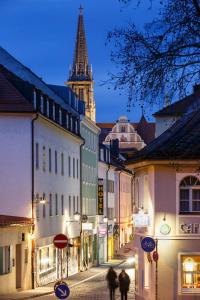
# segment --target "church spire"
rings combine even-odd
[[[84,80],[82,81],[88,80],[92,80],[92,76],[91,67],[89,66],[88,59],[88,55],[86,39],[84,25],[83,13],[83,9],[81,5],[79,9],[78,25],[76,39],[75,47],[74,56],[73,66],[71,71],[69,80]]]
[[[89,65],[86,39],[84,27],[83,10],[82,6],[80,6],[79,10],[78,25],[76,39],[74,55],[73,65],[70,71],[69,79],[66,83],[74,92],[80,100],[85,101],[85,115],[95,122],[96,120],[96,109],[95,105],[93,85],[94,85],[91,66]]]

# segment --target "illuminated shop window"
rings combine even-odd
[[[200,183],[199,179],[193,176],[187,176],[181,181],[180,186],[180,213],[195,212],[200,212]]]
[[[194,293],[195,292],[200,292],[200,255],[193,255],[187,256],[183,255],[182,257],[181,255],[181,268],[182,284],[181,282],[182,291]]]

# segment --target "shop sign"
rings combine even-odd
[[[102,215],[104,214],[103,207],[104,194],[103,185],[103,179],[99,179],[98,182],[98,200],[97,211],[98,209],[97,213],[98,215]]]
[[[183,223],[180,225],[181,231],[182,233],[187,234],[200,234],[200,224],[198,223],[192,223],[186,224],[188,223]]]
[[[102,224],[99,228],[99,234],[102,235],[106,235],[107,233],[107,225],[105,224],[106,225]]]
[[[93,223],[82,223],[82,229],[85,230],[93,230]]]
[[[134,226],[137,227],[146,227],[150,225],[150,219],[148,214],[143,214],[137,213],[139,214],[134,214],[133,217]]]
[[[146,237],[141,240],[141,245],[142,249],[146,252],[152,252],[155,248],[156,244],[153,238],[149,237]]]

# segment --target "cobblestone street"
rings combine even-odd
[[[72,279],[68,282],[70,289],[70,296],[66,299],[80,300],[78,299],[87,300],[105,300],[109,299],[109,292],[107,288],[107,283],[105,279],[107,268],[103,268],[102,271],[83,280],[82,281],[73,283]],[[131,283],[130,290],[128,295],[128,299],[135,299],[134,294],[134,270],[131,266],[131,268],[125,264],[115,267],[115,269],[119,275],[122,268],[125,268],[131,279]],[[35,298],[35,299],[42,300],[51,300],[56,299],[55,295],[53,294],[49,295]],[[119,300],[120,298],[120,293],[118,288],[116,291],[116,295],[115,300]]]

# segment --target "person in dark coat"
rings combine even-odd
[[[106,279],[108,283],[108,287],[110,291],[110,300],[114,300],[115,298],[115,290],[117,286],[117,274],[114,270],[113,267],[110,267],[106,276]]]
[[[119,275],[119,287],[121,295],[121,300],[127,300],[127,294],[129,290],[130,283],[130,279],[128,274],[126,273],[124,269],[123,269]]]

